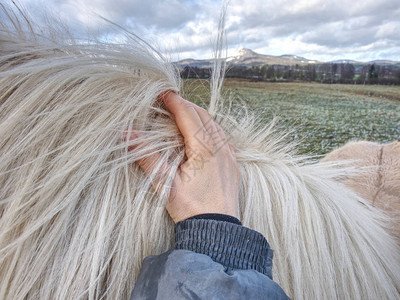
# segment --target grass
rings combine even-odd
[[[289,135],[290,140],[300,141],[298,152],[305,154],[316,155],[323,155],[351,140],[365,140],[386,143],[400,139],[400,86],[393,86],[333,85],[313,83],[284,83],[250,82],[242,80],[226,80],[225,89],[237,102],[244,101],[249,108],[259,114],[266,123],[275,117],[279,117],[278,129],[288,129],[293,131]],[[206,106],[209,93],[208,83],[194,80],[186,80],[184,84],[184,97],[202,106]]]

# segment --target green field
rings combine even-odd
[[[241,80],[226,80],[224,93],[229,93],[237,103],[246,103],[250,110],[254,110],[267,122],[275,117],[279,117],[278,128],[285,128],[294,131],[289,134],[289,139],[299,141],[299,152],[312,155],[322,155],[342,145],[351,140],[366,140],[386,143],[400,139],[400,86],[345,85],[341,84],[295,83],[282,83],[252,82]],[[207,96],[209,92],[207,81],[186,80],[184,84],[184,97],[201,105],[206,105]]]

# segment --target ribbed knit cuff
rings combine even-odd
[[[205,214],[201,214],[193,216],[187,219],[187,220],[192,219],[212,219],[212,220],[228,222],[233,223],[238,225],[242,225],[242,224],[239,219],[236,218],[232,216],[224,214],[211,213],[207,213]]]
[[[221,264],[229,269],[252,269],[264,274],[272,279],[272,264],[273,252],[265,238],[259,233],[243,226],[231,223],[206,219],[189,219],[178,223],[175,227],[175,248],[188,250],[207,255],[211,257],[216,262]]]

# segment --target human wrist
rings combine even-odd
[[[227,222],[239,225],[243,225],[242,224],[239,219],[231,215],[216,213],[206,213],[202,214],[199,214],[186,219],[187,220],[198,219],[202,219],[220,221]]]
[[[188,250],[209,256],[216,262],[221,264],[228,269],[252,269],[264,274],[272,279],[272,262],[273,252],[263,235],[255,231],[243,226],[231,223],[209,219],[187,219],[175,225],[175,249]]]

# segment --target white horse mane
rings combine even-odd
[[[168,183],[160,187],[161,196],[156,195],[150,181],[134,162],[154,151],[159,151],[165,161],[177,166],[184,158],[184,143],[171,114],[156,96],[167,90],[180,91],[181,85],[178,71],[147,46],[133,38],[130,46],[100,43],[82,44],[65,41],[54,31],[41,29],[20,15],[1,5],[8,21],[0,25],[0,299],[87,299],[127,299],[134,286],[143,258],[170,249],[173,244],[173,224],[164,207],[169,192]],[[239,213],[243,224],[262,233],[275,251],[273,271],[274,278],[292,299],[398,299],[400,291],[400,247],[386,231],[388,218],[337,180],[350,174],[338,164],[318,164],[295,156],[269,125],[260,125],[251,114],[240,114],[220,96],[220,88],[213,88],[211,98],[211,112],[229,135],[236,152],[241,174]],[[131,127],[146,132],[147,146],[139,151],[127,151],[132,142],[124,141],[124,132]],[[177,169],[172,168],[165,176],[172,179]],[[212,83],[217,87],[220,79],[215,76]]]

